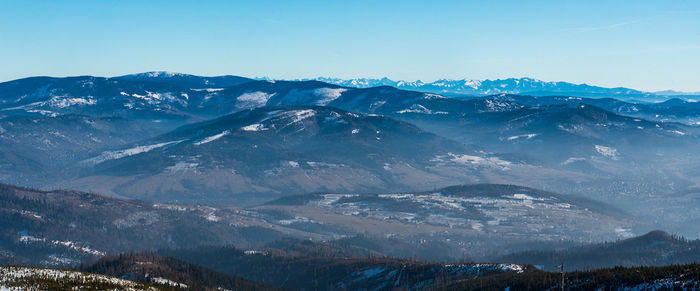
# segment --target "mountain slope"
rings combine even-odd
[[[596,106],[617,114],[622,115],[641,118],[654,121],[667,121],[678,122],[693,125],[700,121],[700,102],[684,100],[678,98],[674,98],[661,102],[655,102],[651,103],[635,101],[624,101],[612,98],[593,98],[562,96],[537,96],[521,95],[499,94],[479,98],[495,100],[516,102],[523,105],[531,107],[538,107],[551,105],[584,103],[590,105]]]
[[[62,187],[90,190],[164,201],[205,201],[229,203],[241,199],[256,199],[261,202],[273,197],[317,191],[340,191],[363,192],[423,188],[479,180],[487,173],[509,176],[510,169],[535,168],[514,162],[425,132],[412,125],[381,116],[366,116],[327,107],[266,107],[240,112],[209,121],[185,126],[156,138],[114,151],[105,152],[83,161],[85,176]],[[104,184],[105,177],[111,177],[112,185]],[[91,182],[101,183],[97,189]],[[460,169],[453,173],[448,169]]]
[[[523,272],[532,267],[515,264],[484,264],[466,263],[450,264],[428,263],[387,258],[318,257],[308,256],[291,257],[257,254],[247,254],[231,248],[199,248],[190,250],[170,250],[162,253],[192,263],[199,264],[218,271],[277,286],[302,290],[383,290],[387,289],[424,290],[442,286],[457,279],[467,280],[499,274]]]
[[[558,265],[564,263],[568,270],[577,270],[603,268],[618,266],[632,267],[637,266],[658,266],[694,263],[700,260],[700,241],[690,241],[677,237],[672,236],[662,231],[653,231],[644,235],[614,242],[589,245],[559,250],[522,252],[494,258],[493,261],[508,261],[538,265],[548,270],[556,271]]]
[[[61,187],[174,201],[194,201],[210,203],[259,203],[287,194],[310,191],[369,192],[431,189],[452,184],[475,183],[514,183],[565,193],[572,193],[613,201],[621,206],[645,209],[645,204],[669,203],[659,198],[700,184],[699,157],[693,154],[700,144],[697,103],[675,99],[656,104],[576,97],[495,95],[461,100],[430,93],[402,90],[387,86],[363,89],[344,87],[317,81],[263,81],[227,76],[221,78],[162,73],[147,73],[113,78],[83,77],[58,78],[38,77],[0,83],[0,122],[25,118],[28,125],[15,129],[7,123],[0,124],[0,137],[9,140],[0,150],[0,177],[2,181],[43,188]],[[417,157],[391,153],[391,158],[365,158],[370,154],[387,155],[395,146],[385,140],[374,146],[368,141],[377,136],[364,136],[362,143],[347,143],[347,128],[336,126],[338,133],[321,132],[313,148],[305,149],[305,142],[261,158],[261,165],[243,165],[242,161],[252,161],[250,147],[256,146],[255,138],[234,142],[242,148],[221,150],[228,157],[210,156],[201,162],[196,152],[224,141],[230,142],[231,134],[184,151],[187,143],[161,144],[180,140],[156,140],[158,136],[179,126],[261,107],[313,106],[333,107],[356,113],[381,115],[413,124],[422,130],[470,146],[462,153],[419,151]],[[77,114],[102,120],[117,117],[126,119],[123,132],[105,131],[118,137],[98,143],[90,142],[91,138],[100,134],[68,136],[73,146],[45,152],[45,143],[64,143],[63,139],[50,133],[62,134],[76,124],[63,116]],[[661,205],[672,217],[662,214],[657,221],[690,221],[692,210],[680,211],[685,203]],[[316,158],[314,149],[341,148],[349,155],[329,161]],[[270,141],[273,130],[238,134],[241,127],[257,124],[251,122],[229,129],[207,133],[212,138],[230,129],[238,137],[257,134]],[[76,163],[103,155],[122,158],[76,167]],[[137,167],[119,175],[121,163]],[[278,145],[269,144],[262,152],[279,149]],[[167,156],[156,156],[172,149],[179,153]],[[18,144],[11,136],[28,135]],[[236,201],[222,201],[228,196],[236,196]],[[213,161],[220,158],[227,162],[217,165]],[[359,166],[355,159],[366,162],[368,166]],[[141,136],[145,136],[135,143],[129,138]],[[311,126],[317,119],[303,119]],[[54,156],[61,162],[51,167]],[[358,139],[367,132],[358,129]],[[685,227],[694,227],[692,223],[679,223]],[[291,138],[279,135],[280,141]]]
[[[103,197],[93,194],[68,191],[44,192],[4,185],[0,185],[0,233],[0,264],[27,264],[47,266],[69,266],[78,264],[82,261],[101,257],[105,254],[172,247],[190,247],[213,244],[235,244],[242,247],[260,245],[285,236],[273,227],[269,228],[258,219],[245,218],[239,215],[237,209],[218,209],[207,207],[165,205]]]
[[[49,184],[50,179],[57,180],[68,175],[75,162],[108,149],[135,142],[152,136],[162,131],[153,126],[117,117],[104,117],[100,118],[78,115],[59,115],[61,116],[26,117],[8,118],[0,121],[0,154],[2,158],[0,164],[0,180],[8,182],[34,186],[43,186]]]
[[[691,264],[687,265],[675,265],[659,267],[644,267],[626,268],[620,267],[586,271],[570,272],[564,273],[564,289],[569,290],[696,290],[700,287],[700,264]],[[513,273],[497,274],[485,277],[480,280],[466,280],[438,288],[435,290],[557,290],[561,288],[561,273],[536,271],[532,268],[522,273]]]
[[[586,193],[595,197],[618,199],[623,197],[611,197],[610,193],[623,192],[625,196],[645,195],[638,190],[647,187],[651,193],[671,193],[677,191],[667,185],[692,185],[699,182],[686,173],[695,173],[696,156],[690,154],[700,143],[699,127],[680,123],[649,120],[617,114],[589,104],[577,98],[565,101],[557,101],[529,106],[518,103],[520,96],[501,95],[463,100],[442,97],[438,95],[407,91],[389,87],[372,88],[347,91],[327,105],[363,113],[390,116],[416,125],[422,129],[463,143],[476,145],[494,152],[513,154],[518,159],[549,168],[579,173],[576,185],[560,178],[545,182],[532,178],[528,185],[559,191]],[[618,185],[620,180],[625,180],[627,185]]]
[[[71,266],[112,253],[170,248],[191,248],[206,245],[234,245],[239,248],[258,250],[265,247],[278,248],[306,254],[305,246],[272,241],[288,238],[317,241],[337,241],[327,247],[331,250],[339,246],[354,256],[368,253],[430,259],[453,260],[486,252],[502,253],[531,249],[532,244],[550,244],[565,240],[584,242],[625,237],[631,223],[625,220],[625,214],[607,205],[583,199],[523,187],[500,185],[482,185],[451,187],[432,192],[396,194],[314,194],[288,197],[267,205],[244,209],[238,208],[160,204],[103,197],[94,194],[66,191],[45,192],[0,185],[0,223],[6,226],[0,233],[0,264],[30,264],[46,266]]]
[[[171,288],[162,288],[108,276],[74,271],[18,266],[0,266],[0,289],[5,290],[131,290],[168,290]]]
[[[133,120],[137,120],[166,129],[171,129],[188,122],[199,121],[230,113],[232,107],[218,107],[229,102],[231,98],[221,94],[222,88],[214,88],[206,83],[225,85],[238,85],[249,81],[243,78],[233,77],[210,78],[191,76],[164,78],[135,75],[115,78],[94,77],[90,76],[58,78],[42,77],[35,77],[0,83],[0,118],[23,116],[53,116],[69,114],[89,115],[94,117],[117,116]]]
[[[224,274],[172,258],[148,253],[139,253],[135,254],[124,254],[105,257],[96,262],[81,266],[81,270],[87,272],[107,275],[146,283],[158,286],[175,287],[175,289],[200,290],[282,290],[272,286],[254,282],[236,276]]]

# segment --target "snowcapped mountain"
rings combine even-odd
[[[522,94],[543,96],[556,95],[574,96],[607,97],[626,99],[645,99],[656,100],[666,95],[658,94],[620,87],[614,88],[607,88],[584,84],[576,84],[565,82],[550,82],[527,78],[513,78],[490,80],[472,80],[466,79],[458,80],[442,79],[432,82],[414,81],[416,82],[394,81],[387,78],[373,79],[360,78],[356,79],[320,78],[313,79],[346,87],[367,88],[381,86],[390,86],[401,89],[428,92],[437,94],[479,96],[499,94]]]

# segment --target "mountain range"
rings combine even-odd
[[[0,184],[0,264],[79,269],[88,273],[50,269],[0,267],[12,280],[0,279],[0,286],[99,286],[112,288],[189,289],[291,288],[305,290],[330,289],[406,289],[557,288],[556,266],[564,262],[568,270],[624,266],[636,268],[569,272],[567,285],[586,289],[592,283],[629,288],[692,286],[696,265],[646,269],[640,266],[692,263],[698,256],[698,242],[679,235],[694,237],[700,229],[697,223],[700,176],[700,107],[691,94],[659,93],[534,80],[529,78],[486,81],[395,82],[388,80],[259,80],[235,76],[204,77],[163,71],[112,77],[34,77],[0,83]]]
[[[428,191],[452,185],[480,183],[515,184],[606,201],[646,218],[637,221],[660,221],[669,230],[687,233],[697,230],[690,221],[695,210],[687,207],[690,196],[673,194],[694,189],[699,182],[698,156],[692,154],[700,142],[700,104],[679,98],[657,103],[604,98],[499,94],[456,99],[438,94],[405,90],[387,86],[363,88],[345,87],[318,81],[289,81],[257,80],[234,76],[204,77],[182,74],[154,72],[108,78],[87,76],[62,78],[35,77],[0,83],[0,182],[45,189],[73,189],[168,203],[202,203],[210,205],[252,206],[290,195],[312,192],[331,193],[391,193]],[[640,211],[654,204],[656,212]]]
[[[633,100],[658,101],[667,99],[672,96],[691,98],[697,97],[698,93],[679,92],[670,90],[654,92],[646,92],[622,87],[608,88],[585,84],[577,84],[566,82],[558,82],[544,81],[531,78],[511,78],[491,80],[456,79],[440,79],[433,82],[413,81],[396,81],[386,78],[375,79],[369,78],[342,79],[337,78],[317,77],[315,80],[347,87],[364,88],[383,86],[389,86],[401,89],[449,95],[455,97],[496,95],[494,94],[518,94],[538,96],[565,96],[588,97],[604,97]]]

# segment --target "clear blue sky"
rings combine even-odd
[[[432,81],[441,78],[486,78],[527,77],[611,86],[624,86],[644,90],[670,89],[700,92],[700,1],[321,1],[95,1],[64,1],[0,0],[0,81],[35,75],[91,75],[110,76],[147,71],[162,70],[205,75],[233,74],[251,77],[262,76],[285,79],[324,76],[348,78],[353,77],[388,77],[396,79]]]

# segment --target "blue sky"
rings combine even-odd
[[[0,0],[0,81],[36,75],[89,75],[112,76],[138,72],[160,70],[206,75],[232,74],[253,77],[266,76],[285,79],[323,76],[347,78],[356,77],[387,77],[395,79],[432,81],[439,78],[472,79],[524,77],[608,86],[622,86],[651,91],[669,89],[700,92],[700,1],[337,1],[94,1],[68,1]]]

